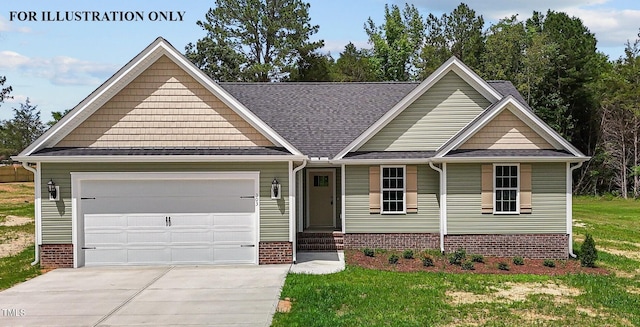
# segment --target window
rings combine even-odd
[[[495,165],[494,168],[494,209],[495,213],[519,213],[519,169],[518,165]]]
[[[382,213],[406,213],[405,198],[405,167],[401,166],[399,167],[382,167],[381,181]]]
[[[329,185],[329,176],[325,175],[321,176],[317,175],[314,175],[313,178],[313,186],[316,187],[328,187]]]

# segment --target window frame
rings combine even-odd
[[[494,163],[493,166],[492,179],[493,177],[493,190],[492,194],[493,200],[493,214],[498,215],[520,215],[520,188],[521,184],[520,177],[521,179],[520,163]],[[496,195],[498,191],[496,187],[496,168],[497,166],[507,167],[511,167],[515,166],[517,170],[517,185],[515,189],[516,193],[516,211],[497,211]],[[512,190],[512,187],[504,188],[506,187],[501,187],[500,190]]]
[[[406,188],[407,184],[406,165],[381,165],[380,168],[380,213],[386,215],[403,214],[407,214]],[[403,184],[402,191],[403,199],[402,197],[403,206],[402,211],[384,211],[384,191],[399,191],[401,188],[384,188],[384,168],[401,168],[403,172],[403,178],[402,176]]]

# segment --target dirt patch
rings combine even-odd
[[[576,310],[578,313],[585,314],[590,317],[597,317],[601,315],[596,311],[591,308],[577,307]]]
[[[11,233],[4,234],[0,239],[0,257],[5,257],[14,255],[23,251],[26,247],[31,245],[34,241],[34,236],[32,233],[20,232],[15,232]]]
[[[524,311],[515,311],[515,310],[511,312],[517,315],[522,319],[528,322],[552,321],[553,321],[561,319],[560,317],[556,317],[542,314],[535,311],[528,310]]]
[[[632,286],[627,288],[627,292],[633,294],[640,295],[640,288],[634,287]]]
[[[286,313],[290,312],[292,305],[290,298],[286,298],[283,300],[279,300],[279,301],[277,305],[277,312]]]
[[[573,226],[577,227],[581,227],[584,228],[588,225],[587,224],[582,222],[579,220],[574,220]]]
[[[456,305],[463,304],[470,304],[480,302],[493,302],[506,303],[524,301],[528,295],[539,294],[544,294],[554,296],[554,298],[563,298],[572,297],[582,294],[577,288],[570,288],[562,284],[546,283],[514,283],[508,282],[501,285],[505,287],[494,287],[490,288],[495,291],[487,294],[477,294],[466,292],[446,292],[446,295],[451,299],[451,303]]]
[[[465,273],[482,274],[526,274],[549,275],[562,275],[576,273],[580,273],[604,275],[611,274],[608,270],[602,267],[594,268],[581,267],[579,260],[556,260],[556,267],[552,268],[543,266],[543,260],[539,259],[524,259],[525,264],[520,266],[512,264],[512,258],[488,257],[484,257],[485,263],[474,263],[474,270],[462,270],[460,266],[449,264],[447,256],[432,256],[434,266],[428,267],[424,267],[421,259],[417,258],[413,259],[404,259],[399,252],[388,251],[385,253],[378,253],[373,257],[367,257],[361,251],[355,250],[345,250],[345,259],[347,264],[358,266],[370,269],[406,272],[424,271],[431,272]],[[401,257],[397,264],[388,264],[388,257],[392,254],[396,254]],[[505,263],[509,266],[509,270],[502,270],[498,269],[498,263]]]
[[[32,218],[8,215],[0,222],[0,226],[16,226],[28,224],[28,223],[33,222]]]

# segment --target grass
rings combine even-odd
[[[410,273],[371,270],[350,266],[343,272],[330,275],[307,275],[289,274],[281,295],[292,299],[292,310],[288,313],[276,313],[272,326],[542,326],[640,326],[640,258],[635,256],[640,249],[640,202],[631,200],[579,197],[574,199],[574,238],[581,241],[574,244],[574,250],[578,252],[585,233],[593,234],[599,253],[598,265],[611,269],[615,273],[608,276],[587,275],[583,274],[560,276],[455,274],[422,272]],[[558,290],[568,290],[569,294],[557,294]],[[542,292],[546,287],[554,292]]]
[[[33,183],[4,183],[0,185],[0,222],[4,221],[8,215],[34,218],[34,196]],[[12,256],[4,257],[0,258],[0,290],[6,289],[14,285],[34,277],[40,274],[40,269],[39,265],[31,266],[31,262],[35,259],[34,245],[30,244],[22,251]],[[29,233],[34,234],[34,223],[32,222],[24,225],[14,226],[0,226],[0,244],[5,244],[22,234]]]

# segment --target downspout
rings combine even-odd
[[[567,231],[569,238],[569,253],[570,257],[574,258],[578,257],[573,253],[573,244],[572,225],[573,227],[572,220],[572,177],[573,171],[579,168],[583,165],[583,162],[579,162],[578,164],[572,167],[571,163],[567,163],[567,173],[566,182],[567,180],[566,189],[566,203],[567,209],[566,207],[567,217]]]
[[[34,174],[34,196],[35,200],[34,202],[35,218],[34,222],[35,228],[35,258],[31,265],[33,266],[39,263],[40,255],[39,251],[39,247],[41,236],[40,237],[41,201],[41,197],[39,196],[41,183],[40,178],[40,171],[37,165],[35,169],[29,166],[29,162],[24,162],[23,167]]]
[[[289,180],[290,186],[290,238],[292,245],[293,263],[295,264],[297,260],[297,239],[296,235],[297,231],[296,220],[296,204],[297,200],[296,196],[297,192],[297,173],[301,170],[307,166],[307,160],[303,160],[301,165],[291,170],[292,174]]]
[[[439,173],[440,181],[440,188],[439,186],[440,192],[440,247],[441,253],[445,253],[444,242],[444,218],[446,214],[446,196],[444,188],[445,187],[444,182],[444,177],[443,170],[437,167],[430,161],[429,165],[431,168]]]

